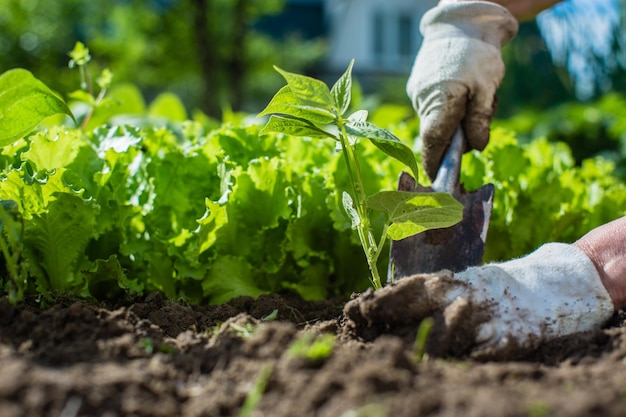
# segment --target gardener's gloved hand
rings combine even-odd
[[[489,126],[495,109],[495,92],[503,77],[505,70],[500,51],[501,47],[517,33],[518,22],[506,8],[491,2],[467,1],[459,3],[442,3],[425,14],[420,26],[424,39],[407,85],[407,91],[419,116],[422,142],[422,158],[427,174],[431,179],[435,177],[443,155],[456,128],[461,124],[464,129],[470,148],[483,150],[489,139]]]
[[[500,358],[514,357],[537,347],[543,342],[580,332],[599,328],[614,312],[614,301],[606,289],[593,261],[578,246],[551,242],[526,257],[502,263],[470,268],[463,272],[454,274],[448,271],[429,275],[418,275],[405,278],[376,292],[368,293],[346,304],[345,313],[354,331],[366,337],[372,329],[399,334],[410,334],[425,317],[434,317],[434,326],[426,351],[437,356],[455,356],[471,353],[473,357]],[[626,247],[621,244],[621,260],[625,259]],[[626,227],[622,236],[626,239]],[[626,269],[622,263],[622,272]]]

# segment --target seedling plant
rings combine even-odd
[[[378,289],[383,286],[377,264],[387,238],[400,240],[430,229],[448,227],[460,222],[462,215],[462,205],[447,193],[416,193],[400,191],[380,191],[368,197],[366,192],[357,154],[359,139],[367,139],[382,152],[406,165],[414,177],[418,179],[418,166],[412,149],[390,132],[367,121],[368,111],[358,110],[349,114],[352,90],[352,68],[355,61],[351,61],[346,71],[330,89],[321,81],[307,76],[291,73],[275,67],[288,84],[279,90],[259,116],[270,115],[270,119],[260,133],[284,133],[289,135],[334,140],[346,164],[351,185],[351,193],[343,190],[342,197],[343,206],[351,220],[352,228],[356,230],[368,264],[374,288]],[[372,210],[382,211],[386,218],[380,238],[374,236],[372,226]]]

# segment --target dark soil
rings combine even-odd
[[[463,355],[463,348],[438,353],[455,354],[456,358],[427,356],[419,362],[414,355],[414,339],[419,323],[400,318],[401,324],[364,323],[354,316],[362,299],[375,297],[370,293],[350,301],[305,302],[292,295],[263,296],[257,299],[241,298],[220,306],[189,306],[165,300],[155,293],[133,304],[115,307],[73,300],[59,300],[53,307],[41,308],[31,301],[15,307],[0,300],[0,417],[175,416],[243,416],[242,406],[254,397],[250,393],[265,387],[250,416],[402,417],[407,416],[626,416],[626,325],[621,315],[617,315],[603,330],[545,344],[510,361],[478,360]],[[292,352],[290,346],[306,334],[332,333],[338,337],[329,357],[322,354],[316,359]],[[400,293],[395,304],[384,307],[401,311],[404,307]],[[459,329],[457,346],[463,346],[463,329]]]

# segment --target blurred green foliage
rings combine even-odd
[[[493,127],[502,127],[517,133],[518,138],[523,142],[529,142],[536,138],[545,138],[553,143],[563,142],[570,146],[574,163],[579,166],[584,159],[601,156],[615,165],[614,175],[626,180],[626,111],[626,96],[618,93],[608,94],[588,103],[572,102],[564,103],[548,111],[529,108],[506,120],[497,120],[493,123]]]
[[[292,70],[302,71],[320,59],[324,51],[322,40],[306,41],[290,36],[280,43],[254,30],[254,23],[263,16],[280,12],[284,0],[113,0],[105,3],[85,0],[2,0],[0,12],[0,72],[17,67],[28,68],[54,90],[65,92],[73,91],[78,83],[78,73],[65,70],[69,58],[67,54],[78,40],[86,43],[95,58],[94,73],[107,66],[114,73],[115,83],[134,82],[149,99],[166,90],[177,94],[190,110],[199,108],[212,116],[218,116],[224,107],[255,112],[282,83],[273,71],[272,64],[288,66]]]

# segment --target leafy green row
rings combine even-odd
[[[238,295],[250,295],[292,289],[309,298],[323,298],[334,292],[343,292],[367,286],[367,270],[350,229],[350,221],[337,204],[337,183],[347,183],[346,174],[333,152],[315,143],[280,135],[258,137],[258,128],[226,125],[206,133],[200,123],[189,121],[182,124],[178,132],[165,128],[101,127],[86,135],[75,129],[53,127],[2,149],[0,157],[4,168],[0,185],[0,199],[17,201],[21,218],[16,237],[9,239],[11,252],[19,252],[18,290],[31,289],[72,291],[102,297],[115,296],[121,288],[134,292],[162,290],[167,296],[221,302]],[[366,164],[370,185],[377,186],[380,180],[373,167]]]
[[[144,114],[124,119],[135,124],[103,124],[85,131],[57,124],[18,139],[8,139],[0,151],[0,215],[2,263],[2,291],[18,299],[25,293],[67,292],[104,299],[157,290],[172,298],[184,298],[192,302],[222,302],[239,295],[256,295],[290,289],[310,299],[362,290],[368,286],[368,269],[349,217],[342,208],[342,190],[350,189],[350,177],[339,153],[324,141],[273,133],[259,137],[260,127],[239,117],[217,125],[204,119],[159,123]],[[470,191],[489,181],[497,187],[487,247],[487,259],[506,259],[529,252],[549,240],[572,241],[595,226],[625,214],[626,192],[624,184],[611,175],[614,165],[602,159],[587,159],[577,167],[567,145],[538,140],[521,146],[509,132],[496,130],[486,151],[464,157],[463,180]],[[393,188],[402,164],[378,151],[374,145],[363,142],[359,161],[366,195]],[[391,120],[397,112],[379,108],[370,118],[407,138],[413,130],[401,120]],[[28,124],[3,126],[3,132],[20,137],[42,118],[33,114]],[[156,99],[175,105],[149,107],[167,118],[166,108],[183,108],[170,94]],[[382,213],[372,219],[372,227],[378,233],[386,222]],[[53,99],[46,114],[66,111],[61,102]],[[0,97],[0,111],[10,111],[12,101]],[[27,96],[36,101],[52,93],[35,88],[44,95]],[[22,79],[41,87],[25,73]],[[95,113],[90,125],[100,117]],[[29,120],[12,118],[19,123]]]
[[[205,120],[178,122],[182,105],[169,94],[160,95],[150,107],[148,115],[123,116],[124,111],[144,112],[145,107],[128,88],[111,90],[111,98],[92,118],[93,102],[84,113],[80,106],[74,109],[84,128],[101,120],[98,128],[86,131],[54,125],[16,141],[46,117],[56,113],[70,113],[65,104],[26,70],[1,76],[13,80],[4,87],[1,113],[21,116],[2,120],[21,120],[20,130],[4,137],[5,145],[0,155],[3,167],[0,197],[6,210],[0,210],[5,232],[1,244],[5,260],[4,289],[18,300],[24,292],[68,291],[103,298],[119,297],[121,291],[136,293],[157,289],[172,297],[221,302],[239,295],[253,295],[291,289],[310,299],[365,287],[362,260],[350,231],[351,221],[340,209],[338,190],[350,182],[347,170],[336,161],[339,154],[307,139],[274,134],[260,139],[257,126],[225,124],[215,130]],[[389,165],[380,161],[365,161],[363,172],[368,193],[380,189],[381,176],[373,173],[374,167]],[[144,128],[117,123],[122,120]],[[52,99],[54,106],[41,106]],[[101,124],[116,117],[117,122]],[[18,105],[33,101],[33,106]],[[46,112],[31,110],[36,106]]]
[[[552,109],[539,111],[530,109],[522,112],[509,119],[495,121],[496,125],[516,132],[521,140],[527,140],[539,137],[545,137],[551,142],[564,142],[571,147],[572,154],[578,164],[583,160],[601,155],[615,163],[616,169],[615,174],[626,180],[626,119],[624,110],[626,106],[626,97],[622,94],[610,93],[592,102],[583,103],[577,102],[566,103]]]

